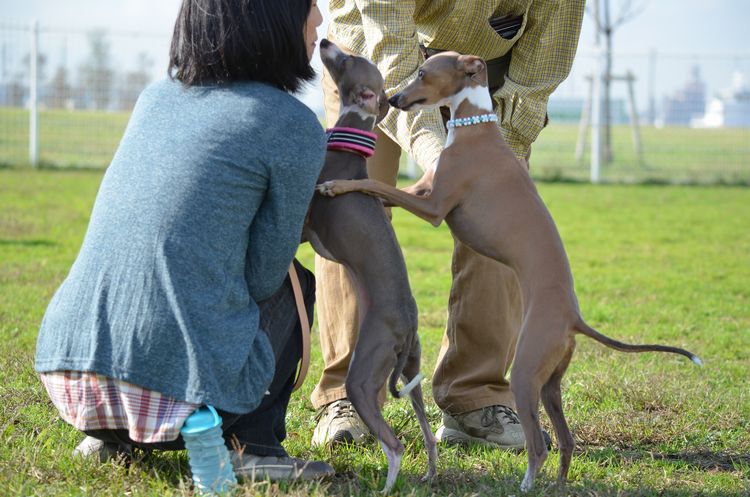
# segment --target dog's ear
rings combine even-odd
[[[461,55],[458,59],[464,72],[474,81],[485,86],[487,85],[487,73],[485,61],[479,57],[471,55]]]
[[[377,95],[368,87],[362,87],[357,90],[354,101],[357,105],[368,113],[374,115],[379,115],[379,107]]]
[[[376,120],[376,124],[383,120],[386,116],[390,108],[387,97],[384,91],[380,91],[382,92],[378,98],[378,107],[379,105],[378,115]]]

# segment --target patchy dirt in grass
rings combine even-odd
[[[26,237],[37,232],[37,224],[34,222],[23,222],[11,212],[0,216],[0,240],[5,241],[12,241],[17,238]]]
[[[714,472],[737,472],[743,467],[750,468],[750,454],[718,451],[716,452],[705,450],[676,452],[668,453],[631,448],[619,448],[614,451],[611,447],[595,446],[585,446],[580,448],[576,457],[589,457],[593,459],[605,458],[619,462],[627,461],[650,460],[668,461],[682,463],[695,470]]]

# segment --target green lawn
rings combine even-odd
[[[710,183],[750,184],[750,129],[695,129],[672,127],[665,128],[643,127],[641,132],[644,154],[640,164],[633,149],[630,127],[622,125],[613,127],[613,164],[602,166],[601,181],[611,182]],[[129,112],[116,112],[46,109],[39,112],[40,161],[42,165],[60,167],[105,167],[111,160],[129,118]],[[553,123],[542,132],[534,147],[532,158],[532,174],[539,179],[589,180],[589,145],[581,163],[575,160],[575,147],[578,131],[577,125]],[[22,165],[28,162],[28,111],[21,109],[0,107],[0,164]]]
[[[39,112],[39,156],[42,166],[69,167],[105,167],[109,164],[122,136],[131,113],[122,111],[115,112],[48,109]],[[0,108],[0,164],[20,165],[28,163],[29,157],[29,119],[27,110],[15,108]]]
[[[565,409],[578,445],[565,492],[552,491],[558,454],[553,451],[532,495],[615,496],[747,496],[750,492],[750,200],[750,189],[722,187],[632,186],[541,183],[539,189],[557,222],[570,257],[582,311],[590,323],[613,337],[634,342],[664,342],[688,348],[702,357],[706,366],[700,369],[682,358],[658,354],[628,355],[609,350],[583,337],[564,383]],[[76,256],[101,176],[101,171],[32,171],[16,168],[0,169],[0,495],[125,495],[138,496],[191,495],[186,453],[155,453],[126,467],[111,463],[100,465],[71,458],[70,453],[82,436],[58,418],[33,371],[33,351],[38,326],[46,305]],[[418,482],[427,465],[417,423],[406,400],[388,401],[385,415],[407,447],[395,493],[405,496],[455,496],[520,495],[519,486],[526,464],[526,456],[478,448],[440,448],[439,476],[432,485]],[[315,416],[308,397],[321,370],[321,356],[315,339],[311,373],[300,394],[295,394],[288,418],[288,450],[295,456],[329,460],[339,475],[323,484],[271,485],[263,482],[241,487],[236,495],[377,495],[385,480],[386,460],[377,444],[328,452],[309,448]],[[420,314],[420,333],[425,348],[423,370],[430,379],[446,317],[452,240],[445,226],[436,229],[397,209],[394,222],[405,254]],[[427,381],[428,413],[434,430],[441,421]],[[312,251],[305,245],[300,250],[300,260],[312,268]]]
[[[613,146],[613,163],[602,165],[600,178],[607,182],[649,182],[701,184],[711,183],[750,184],[750,129],[694,129],[678,127],[657,128],[649,126],[640,129],[644,160],[640,163],[634,150],[630,127],[624,126],[613,126],[612,140]],[[578,132],[577,126],[552,123],[549,127],[543,130],[533,148],[531,162],[532,173],[536,178],[551,179],[564,178],[590,180],[590,140],[587,145],[582,163],[576,162],[574,150]]]

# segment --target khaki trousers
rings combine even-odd
[[[498,404],[516,407],[506,377],[512,362],[522,317],[522,304],[518,282],[512,270],[471,250],[455,239],[452,266],[452,286],[450,291],[448,319],[433,379],[433,394],[436,404],[444,411],[456,414]],[[315,255],[315,268],[320,341],[325,367],[320,380],[311,396],[312,405],[317,408],[346,397],[345,382],[349,363],[356,343],[359,325],[355,293],[344,267]],[[377,140],[374,156],[367,160],[368,176],[391,185],[396,185],[401,148],[376,127]],[[339,107],[338,91],[329,75],[325,70],[322,82],[327,123],[331,127],[338,117]],[[385,400],[384,389],[379,398],[381,405]]]

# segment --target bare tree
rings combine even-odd
[[[14,107],[23,107],[25,97],[27,93],[27,87],[24,83],[23,77],[20,73],[16,73],[11,81],[6,86],[6,100],[5,104]]]
[[[95,108],[101,109],[105,109],[109,106],[114,78],[114,72],[110,65],[111,61],[110,56],[110,46],[104,31],[91,31],[88,36],[90,49],[89,58],[80,69],[82,82],[85,86],[86,91],[94,105]]]
[[[24,106],[29,95],[31,72],[30,64],[31,58],[31,54],[27,53],[21,58],[19,68],[11,77],[9,82],[6,86],[7,98],[7,104],[16,107],[20,107]],[[41,52],[37,54],[37,81],[44,81],[46,72],[47,56]]]
[[[64,66],[60,65],[56,70],[54,75],[49,83],[47,94],[47,105],[50,107],[64,108],[73,95],[72,87],[69,81],[67,69]]]
[[[587,10],[595,22],[597,45],[599,44],[599,36],[603,34],[605,45],[605,59],[603,79],[603,111],[604,131],[603,158],[605,163],[611,163],[613,159],[611,133],[611,93],[612,71],[612,38],[615,30],[627,22],[638,16],[645,8],[646,2],[638,4],[632,0],[619,0],[620,7],[618,15],[612,21],[610,13],[610,0],[590,0]]]
[[[146,52],[140,52],[137,57],[136,69],[125,74],[121,84],[119,95],[119,106],[124,109],[128,110],[133,108],[138,97],[143,89],[147,86],[151,79],[151,72],[154,62],[152,58],[150,58]]]
[[[46,79],[46,75],[47,55],[41,52],[38,52],[37,57],[37,77],[38,81],[42,81]],[[22,57],[21,61],[21,65],[23,69],[23,73],[27,80],[30,76],[30,67],[31,55],[28,53]]]

